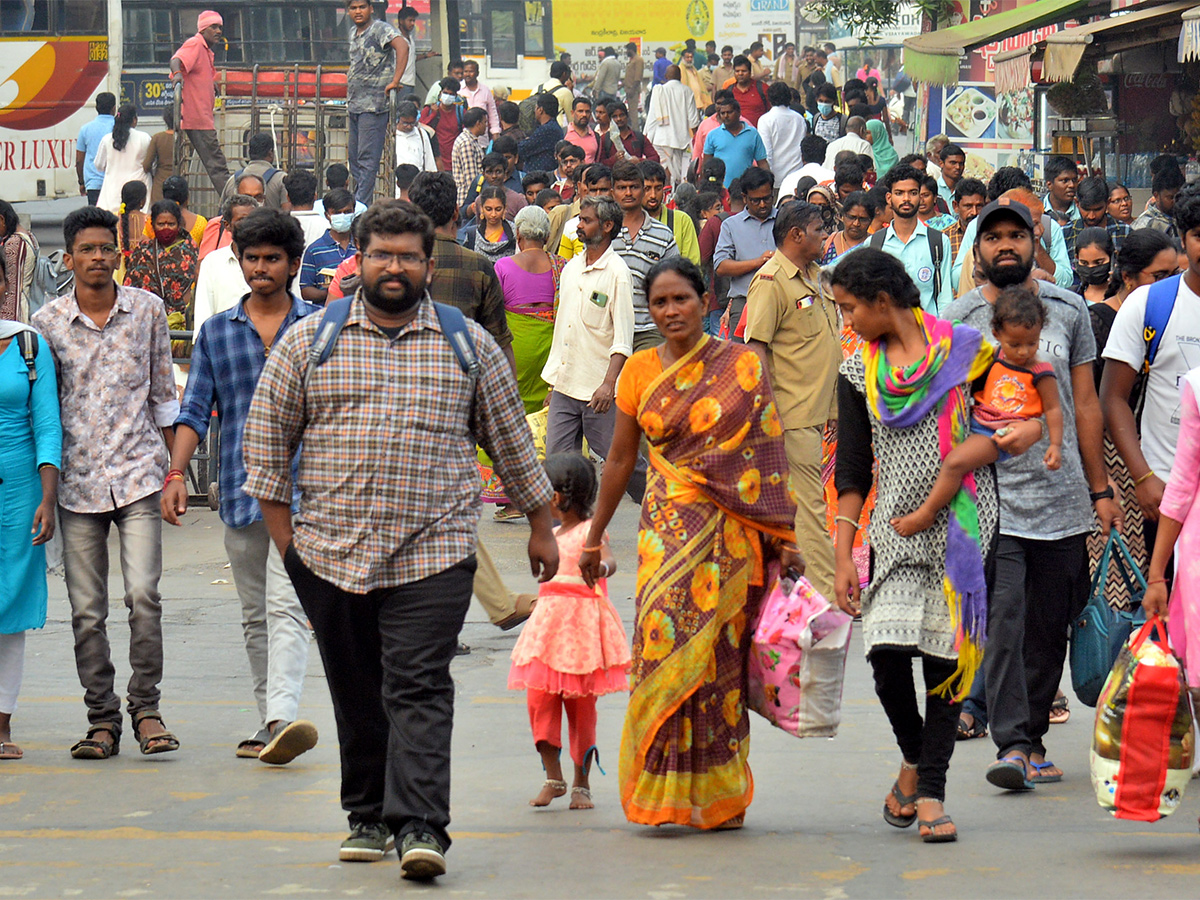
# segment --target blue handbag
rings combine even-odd
[[[1092,577],[1090,597],[1086,606],[1072,624],[1070,654],[1072,686],[1077,698],[1086,706],[1095,707],[1104,684],[1121,649],[1129,638],[1134,628],[1144,623],[1146,618],[1141,602],[1147,587],[1146,580],[1117,531],[1112,529],[1101,559]],[[1109,576],[1110,564],[1114,566],[1131,594],[1131,610],[1114,610],[1105,600],[1105,587]]]

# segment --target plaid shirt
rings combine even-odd
[[[962,243],[965,227],[961,219],[956,217],[956,221],[941,231],[949,239],[951,247],[951,260],[956,259]]]
[[[491,262],[479,253],[465,248],[450,237],[438,234],[435,240],[433,256],[435,268],[428,292],[435,301],[458,307],[467,318],[474,320],[486,329],[501,348],[511,346],[513,339],[507,321],[503,289]]]
[[[306,393],[303,383],[309,347],[324,316],[309,316],[285,333],[266,361],[245,426],[246,493],[262,500],[291,502],[291,461],[303,440],[298,479],[302,502],[295,523],[294,546],[305,564],[320,577],[349,592],[358,593],[410,583],[442,571],[474,553],[481,507],[476,443],[490,455],[512,501],[529,511],[551,500],[552,489],[536,453],[514,377],[498,346],[476,322],[466,322],[482,368],[474,389],[444,336],[428,294],[414,319],[392,339],[371,322],[358,296],[329,361],[317,369]]]
[[[1079,219],[1071,219],[1065,224],[1061,224],[1064,240],[1073,265],[1077,257],[1076,242],[1078,236],[1087,226]],[[1129,225],[1119,222],[1106,212],[1104,228],[1113,242],[1115,251],[1119,252],[1126,236],[1130,233],[1131,229]]]
[[[477,138],[465,128],[457,137],[453,143],[451,156],[452,164],[452,173],[457,189],[457,204],[460,208],[465,203],[469,188],[482,173],[482,163],[484,152]]]
[[[235,307],[217,314],[204,322],[195,341],[182,408],[175,426],[186,425],[203,439],[209,427],[212,409],[216,409],[221,427],[219,470],[220,518],[229,527],[243,528],[262,519],[258,502],[243,491],[246,473],[243,457],[243,432],[253,395],[268,354],[254,325],[240,301]],[[318,307],[294,297],[292,306],[274,340],[275,344],[296,321],[318,311]]]

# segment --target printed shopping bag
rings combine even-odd
[[[1079,700],[1087,706],[1095,707],[1101,691],[1117,657],[1135,627],[1145,622],[1145,615],[1140,606],[1146,590],[1146,582],[1119,533],[1114,529],[1110,533],[1103,555],[1093,575],[1089,600],[1084,609],[1072,624],[1070,654],[1072,686]],[[1125,582],[1131,597],[1131,607],[1129,611],[1112,609],[1105,600],[1105,589],[1111,563]]]
[[[1118,818],[1152,822],[1171,814],[1178,806],[1190,779],[1195,742],[1189,698],[1182,669],[1168,648],[1165,625],[1157,615],[1142,626],[1121,651],[1102,692],[1097,710],[1090,760],[1091,779],[1099,804]]]
[[[852,619],[820,595],[806,579],[800,578],[792,585],[779,580],[761,606],[754,630],[748,668],[748,706],[773,724],[798,738],[835,736],[839,727],[845,666],[849,646]]]

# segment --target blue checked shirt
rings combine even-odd
[[[1061,226],[1068,253],[1073,265],[1077,259],[1077,249],[1076,245],[1078,236],[1087,226],[1079,219],[1072,219],[1066,224]],[[1129,225],[1119,222],[1107,213],[1105,219],[1105,225],[1096,227],[1104,227],[1112,241],[1116,251],[1120,252],[1124,239],[1132,231]],[[1075,280],[1075,287],[1079,285],[1078,279]]]
[[[203,439],[208,430],[212,410],[216,409],[221,426],[219,464],[220,517],[225,524],[234,528],[245,527],[262,519],[258,501],[243,491],[247,476],[243,458],[243,433],[253,396],[268,355],[256,329],[239,301],[236,306],[205,320],[195,341],[181,413],[175,424],[188,426]],[[294,297],[292,306],[273,342],[276,346],[293,323],[317,311],[318,307]]]

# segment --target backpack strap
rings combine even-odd
[[[668,227],[674,235],[674,213],[675,211],[671,209],[667,209],[666,223]]]
[[[1144,372],[1148,373],[1156,357],[1166,327],[1172,314],[1178,293],[1182,275],[1178,274],[1152,284],[1149,289],[1144,316],[1143,336],[1146,346]]]
[[[882,250],[884,244],[886,240],[886,235],[887,229],[883,228],[871,235],[869,242],[869,246],[875,249]]]
[[[472,390],[481,370],[474,343],[467,328],[466,320],[461,310],[454,306],[435,302],[434,307],[443,332],[449,342],[464,373],[468,375],[472,383]]]
[[[927,235],[933,270],[933,292],[935,311],[940,311],[937,306],[941,291],[941,273],[940,268],[943,258],[943,233],[927,226]]]
[[[303,381],[306,392],[317,367],[324,363],[331,355],[338,337],[347,320],[353,299],[352,295],[329,302],[322,315],[320,324],[309,350],[307,365]]]
[[[21,356],[28,370],[28,379],[31,384],[35,382],[37,377],[36,364],[36,359],[38,348],[36,332],[28,330],[22,330],[15,335]]]

